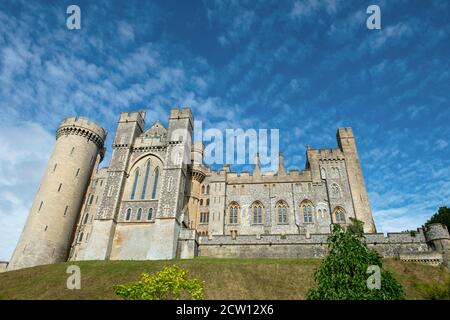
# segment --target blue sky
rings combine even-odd
[[[266,1],[0,1],[0,185],[0,260],[8,260],[21,231],[55,140],[54,132],[61,118],[73,115],[86,116],[100,123],[113,133],[118,114],[123,111],[146,110],[148,125],[159,118],[165,124],[169,109],[174,106],[191,106],[196,120],[204,120],[204,128],[278,128],[287,168],[304,168],[306,143],[315,148],[336,146],[335,136],[338,126],[351,126],[354,130],[375,220],[380,231],[399,231],[419,227],[439,206],[450,205],[450,154],[449,150],[450,90],[450,5],[448,1],[346,1],[342,0]],[[381,7],[382,30],[366,29],[366,7],[375,3]],[[66,7],[76,3],[81,9],[81,30],[67,30],[66,25]],[[107,143],[109,152],[112,137],[110,133]]]

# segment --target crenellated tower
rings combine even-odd
[[[124,186],[124,182],[127,177],[127,168],[135,141],[137,136],[143,133],[145,124],[145,112],[137,111],[139,112],[125,112],[120,115],[114,140],[111,161],[108,170],[101,202],[98,207],[92,228],[92,233],[86,249],[84,260],[98,260],[109,259],[117,221],[117,217]]]
[[[7,269],[11,270],[66,261],[69,252],[76,223],[95,164],[102,160],[104,153],[104,141],[106,137],[106,130],[95,123],[85,118],[71,117],[62,121],[56,132],[56,143],[30,211],[27,221]]]
[[[171,259],[176,258],[179,234],[182,227],[182,222],[189,209],[186,201],[188,197],[187,192],[188,167],[191,163],[193,120],[192,114],[190,108],[173,108],[170,113],[167,140],[167,148],[164,161],[163,178],[161,188],[161,196],[159,200],[154,230],[155,234],[165,236],[165,241],[154,241],[153,248],[149,255],[149,259]]]
[[[364,231],[367,233],[375,233],[376,231],[375,224],[372,215],[363,175],[353,132],[351,128],[339,128],[337,134],[338,144],[345,157],[346,169],[356,218],[359,220],[364,222]]]

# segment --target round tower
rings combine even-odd
[[[28,218],[8,267],[9,270],[31,267],[36,265],[49,264],[66,261],[78,215],[81,208],[94,166],[104,157],[104,142],[107,131],[95,123],[84,118],[71,117],[63,120],[56,131],[56,143],[30,211]]]
[[[425,229],[425,234],[427,242],[432,246],[434,250],[438,251],[443,252],[450,247],[450,236],[446,226],[440,223],[433,223],[428,225]]]

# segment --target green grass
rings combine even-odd
[[[227,259],[197,258],[192,260],[146,261],[90,261],[41,266],[4,273],[0,273],[0,299],[119,299],[112,290],[113,285],[137,281],[142,272],[152,273],[161,270],[164,265],[176,264],[190,271],[190,275],[205,281],[205,294],[207,299],[304,299],[309,288],[314,285],[313,275],[321,260],[313,259]],[[395,277],[402,283],[408,299],[429,299],[433,297],[442,297],[450,280],[450,275],[446,269],[410,263],[404,263],[397,260],[389,259],[385,261],[385,267],[394,273]],[[68,290],[65,285],[69,274],[66,273],[67,266],[77,264],[81,270],[81,290]],[[436,288],[440,288],[444,291],[436,293]]]

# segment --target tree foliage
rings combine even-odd
[[[130,300],[172,300],[187,299],[200,300],[204,299],[204,283],[195,278],[189,279],[188,276],[188,271],[181,268],[175,265],[164,267],[162,271],[157,272],[152,275],[145,273],[141,274],[141,279],[139,282],[122,285],[117,285],[113,287],[116,294]]]
[[[434,223],[441,223],[447,226],[447,227],[450,231],[450,208],[446,207],[440,207],[437,213],[436,213],[426,222],[426,226],[427,225]]]
[[[339,225],[334,225],[332,233],[328,239],[329,255],[324,258],[315,274],[315,279],[316,287],[309,290],[307,298],[317,300],[381,300],[402,299],[404,295],[402,287],[396,280],[391,273],[382,268],[382,257],[375,251],[369,249],[363,240],[362,223],[356,220],[353,220],[352,226],[345,230]],[[380,289],[369,289],[367,281],[371,274],[367,272],[369,266],[378,266],[380,269],[381,281],[381,285]]]

